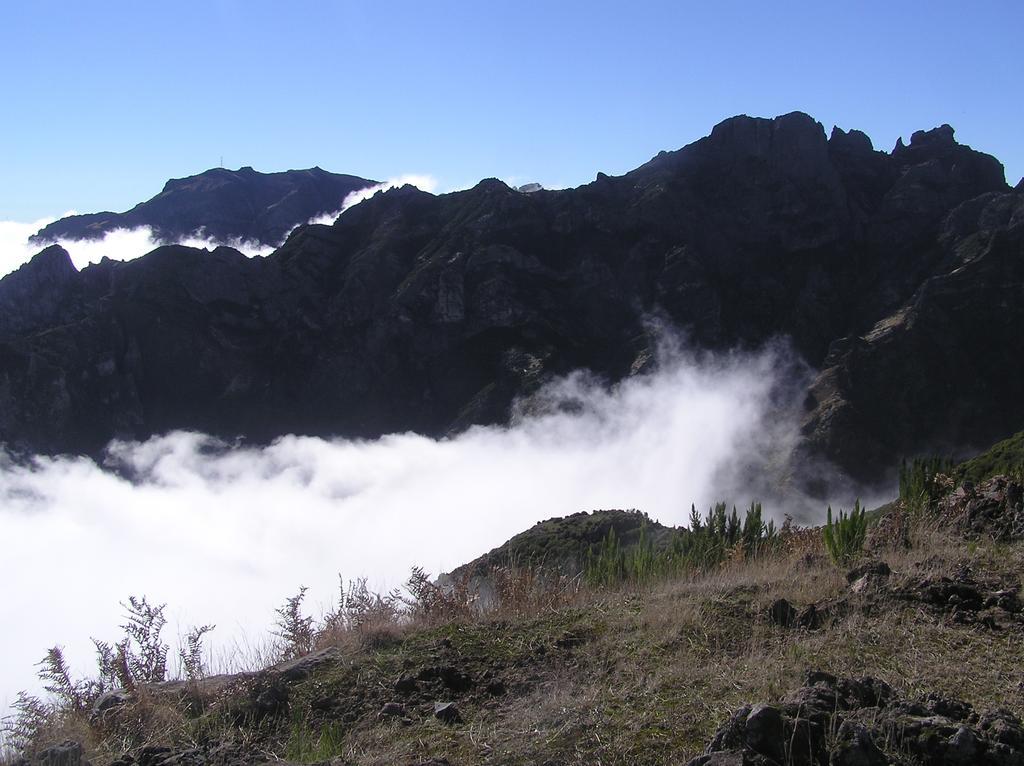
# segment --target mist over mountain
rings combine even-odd
[[[0,282],[0,437],[15,450],[98,455],[112,438],[143,439],[180,428],[265,442],[285,434],[368,438],[405,430],[438,437],[478,424],[500,424],[544,404],[530,398],[550,379],[582,369],[613,383],[653,368],[660,327],[678,328],[699,350],[755,349],[783,337],[818,375],[804,396],[802,458],[824,457],[859,481],[880,481],[898,456],[930,450],[968,450],[1020,430],[1024,417],[1018,331],[1022,324],[1024,194],[1007,186],[998,160],[956,142],[950,126],[915,133],[909,143],[881,153],[862,132],[825,129],[806,114],[794,113],[770,120],[739,116],[717,125],[709,136],[616,178],[604,175],[578,189],[522,193],[490,178],[465,191],[436,196],[408,186],[380,193],[345,212],[333,225],[303,225],[266,259],[247,259],[235,250],[166,246],[128,263],[105,262],[76,271],[63,248],[51,247]],[[124,215],[154,208],[160,198],[183,200],[180,210],[206,210],[219,173],[246,177],[247,170],[202,173],[202,183],[170,182],[164,193]],[[269,238],[281,230],[276,215],[255,209],[204,227],[224,237]],[[172,236],[197,220],[183,216],[147,224]],[[108,219],[88,218],[78,231],[102,233]]]
[[[330,173],[318,167],[273,173],[261,173],[248,166],[235,170],[215,168],[193,176],[169,180],[159,194],[123,213],[102,212],[64,217],[45,226],[30,239],[33,243],[44,244],[66,239],[75,240],[98,239],[115,230],[149,227],[158,243],[176,243],[197,234],[214,241],[242,240],[268,246],[278,246],[295,226],[320,216],[339,211],[347,195],[375,185],[379,182],[354,176]]]

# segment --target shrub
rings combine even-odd
[[[735,507],[727,513],[727,503],[719,502],[709,510],[706,518],[702,519],[695,506],[691,506],[689,529],[679,529],[669,545],[656,548],[647,533],[646,526],[641,526],[639,539],[635,545],[624,547],[611,529],[599,548],[590,550],[583,575],[591,586],[605,587],[625,582],[641,584],[691,571],[703,571],[719,565],[730,555],[744,559],[754,557],[774,549],[780,538],[773,521],[764,522],[761,503],[752,502],[742,520]]]
[[[316,634],[313,625],[313,617],[302,615],[302,603],[308,588],[304,586],[300,586],[298,593],[294,596],[287,598],[283,606],[275,610],[278,616],[275,633],[283,642],[281,653],[285,660],[302,656],[312,651]]]
[[[202,660],[203,650],[202,646],[203,636],[215,628],[214,624],[195,627],[187,634],[184,645],[179,650],[179,657],[181,661],[182,672],[187,680],[193,681],[201,679],[206,675]]]
[[[953,464],[951,459],[930,457],[932,458],[916,458],[909,464],[904,460],[901,465],[899,475],[899,496],[909,512],[918,513],[930,507],[947,489],[942,479],[953,471]]]
[[[862,551],[866,536],[867,522],[865,512],[858,499],[852,511],[847,515],[840,509],[838,519],[833,521],[832,511],[830,505],[827,510],[827,523],[823,530],[824,543],[833,561],[838,565],[846,565]]]
[[[98,675],[94,678],[74,679],[61,647],[51,647],[38,665],[38,675],[47,694],[43,699],[21,691],[12,706],[15,715],[0,720],[0,749],[28,755],[53,742],[53,734],[69,721],[84,719],[95,701],[104,693],[115,688],[135,690],[139,684],[166,681],[169,646],[160,637],[167,621],[164,615],[165,605],[151,605],[145,597],[132,597],[122,604],[127,611],[123,639],[114,643],[92,639],[97,651]],[[192,629],[180,651],[184,673],[191,680],[202,676],[202,637],[214,628],[210,625]]]
[[[470,586],[470,579],[468,575],[454,579],[445,584],[434,583],[426,571],[417,566],[412,568],[409,580],[404,584],[410,596],[403,599],[409,617],[429,622],[467,619],[472,616],[475,599]]]
[[[167,656],[170,648],[162,639],[161,635],[166,623],[164,612],[166,605],[150,605],[145,597],[138,598],[130,596],[127,603],[122,602],[122,606],[127,610],[127,622],[121,626],[124,632],[123,639],[115,644],[93,639],[97,652],[100,685],[107,688],[121,687],[132,691],[139,683],[159,682],[165,680],[167,675]]]

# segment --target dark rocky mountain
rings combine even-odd
[[[104,212],[66,217],[44,227],[31,240],[43,245],[61,239],[79,240],[100,238],[111,230],[149,226],[160,243],[175,243],[199,231],[206,237],[223,242],[237,240],[254,241],[267,246],[278,246],[293,228],[316,217],[339,211],[347,194],[375,185],[377,181],[326,172],[318,167],[265,174],[244,166],[236,171],[220,168],[211,169],[197,175],[168,181],[160,194],[124,213]]]
[[[826,456],[859,479],[877,479],[899,454],[994,441],[1024,427],[1020,353],[1023,195],[1007,186],[998,160],[957,143],[949,126],[916,133],[889,153],[876,151],[864,133],[834,129],[830,136],[809,116],[797,112],[771,120],[737,116],[716,126],[710,135],[678,151],[665,152],[621,178],[605,176],[574,190],[521,193],[491,179],[463,192],[434,196],[409,187],[384,192],[346,212],[333,226],[302,226],[270,257],[251,260],[234,251],[164,247],[128,263],[104,262],[76,273],[61,250],[50,248],[0,283],[0,435],[11,445],[33,450],[97,453],[112,436],[142,437],[179,427],[262,440],[286,433],[371,437],[400,429],[441,435],[474,423],[505,422],[514,399],[529,394],[548,377],[586,367],[613,381],[641,370],[657,342],[650,317],[683,329],[703,348],[753,347],[783,335],[820,375],[807,396],[806,450]]]

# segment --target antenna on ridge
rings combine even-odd
[[[220,163],[219,167],[223,169],[224,166],[223,161],[223,155],[221,155],[220,159]]]

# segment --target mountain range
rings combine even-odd
[[[330,173],[318,168],[264,174],[248,166],[236,170],[215,168],[190,177],[169,180],[159,194],[123,213],[104,212],[64,217],[44,227],[31,238],[33,243],[44,244],[58,240],[79,240],[98,239],[115,230],[149,226],[157,242],[172,243],[196,234],[220,242],[239,240],[273,247],[281,244],[288,233],[297,225],[324,215],[338,212],[348,194],[373,186],[379,182],[353,176]]]
[[[816,373],[804,396],[799,455],[824,457],[857,481],[877,481],[903,455],[981,448],[1024,427],[1024,387],[1019,337],[1024,318],[1024,186],[1009,187],[997,159],[957,143],[950,125],[919,132],[883,153],[860,131],[831,130],[803,113],[770,119],[735,116],[715,126],[710,135],[618,177],[603,175],[576,189],[522,193],[493,178],[464,191],[435,196],[408,186],[376,194],[327,225],[299,226],[270,257],[251,259],[226,246],[209,251],[169,244],[130,262],[105,261],[77,272],[63,248],[51,245],[0,283],[0,438],[15,450],[96,454],[114,437],[142,438],[176,428],[262,441],[287,433],[366,438],[404,429],[444,436],[474,424],[507,423],[513,404],[558,375],[585,368],[612,382],[649,370],[659,340],[656,326],[678,327],[699,349],[755,348],[783,337]],[[176,183],[123,216],[145,211],[147,224],[170,239],[193,226],[195,211],[216,212],[214,180],[260,189],[283,179],[242,171],[213,171]],[[280,202],[236,216],[231,205],[202,224],[207,235],[273,240],[286,229]],[[116,216],[69,218],[39,233],[44,240],[67,230],[99,236]],[[330,176],[355,188],[374,183],[348,176]],[[283,196],[288,205],[305,197],[295,190]]]

